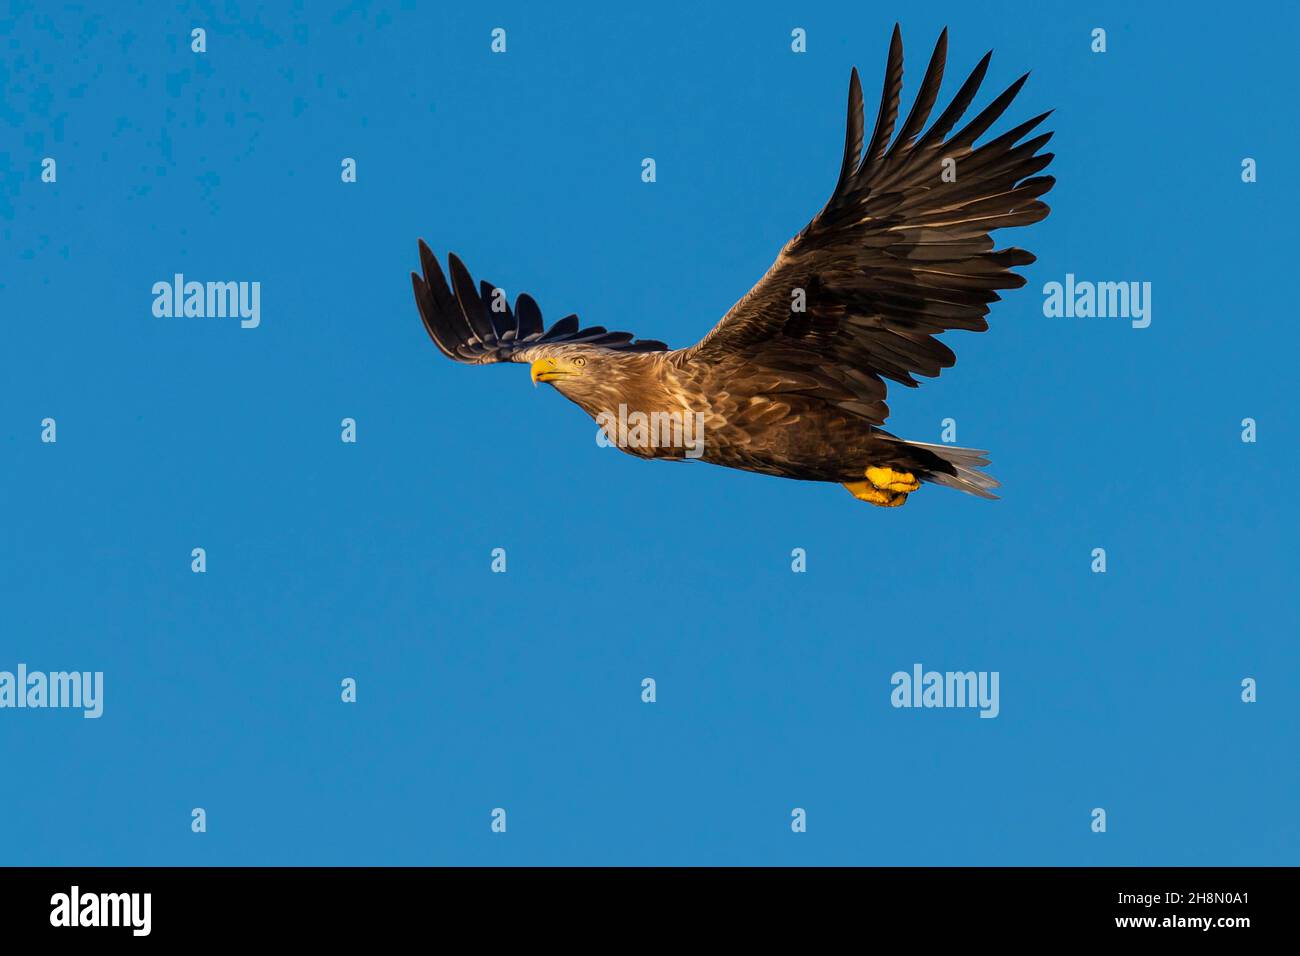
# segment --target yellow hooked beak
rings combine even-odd
[[[531,364],[530,371],[532,381],[535,386],[539,382],[549,382],[562,377],[567,373],[561,370],[557,362],[552,358],[543,358],[535,361]]]

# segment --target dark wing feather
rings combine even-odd
[[[887,418],[885,378],[914,387],[917,375],[934,377],[955,363],[954,353],[934,336],[952,329],[984,331],[990,304],[999,300],[998,290],[1021,287],[1025,280],[1010,270],[1034,262],[1034,255],[1016,247],[996,251],[989,233],[998,228],[1031,224],[1045,218],[1050,209],[1039,198],[1055,184],[1051,176],[1036,176],[1054,157],[1039,153],[1051,133],[1020,142],[1050,114],[1041,114],[977,148],[973,144],[1005,112],[1027,78],[1022,76],[964,127],[947,139],[974,99],[988,69],[991,53],[981,60],[928,131],[923,129],[940,93],[947,47],[947,30],[939,38],[914,103],[895,138],[903,71],[901,36],[896,26],[890,47],[879,112],[871,139],[863,150],[862,94],[856,70],[851,74],[843,161],[835,190],[821,212],[787,244],[762,280],[697,345],[674,354],[675,363],[745,370],[744,380],[761,383],[767,370],[790,374],[802,390],[878,424]],[[792,292],[804,289],[806,312],[792,311]],[[943,181],[943,159],[955,160],[955,182]]]
[[[539,307],[529,295],[520,293],[512,310],[507,302],[503,311],[492,309],[499,288],[484,280],[477,289],[466,267],[453,253],[449,255],[450,286],[438,261],[424,241],[419,241],[419,252],[423,275],[411,273],[416,302],[426,331],[443,354],[464,364],[485,364],[520,360],[518,353],[531,346],[542,344],[584,344],[628,352],[664,351],[668,346],[656,340],[638,340],[629,332],[610,332],[599,326],[581,329],[577,315],[566,316],[546,331]]]

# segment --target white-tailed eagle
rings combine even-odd
[[[599,421],[625,451],[647,459],[692,459],[775,476],[843,484],[859,499],[884,507],[899,506],[925,481],[992,499],[997,482],[979,469],[987,463],[984,451],[902,440],[886,431],[886,380],[912,387],[955,363],[954,353],[935,336],[950,330],[985,331],[990,304],[1026,281],[1012,270],[1036,258],[1020,248],[994,249],[992,230],[1042,221],[1050,209],[1041,199],[1055,180],[1039,174],[1054,157],[1040,151],[1052,134],[1029,135],[1050,113],[1040,114],[977,146],[976,142],[1006,111],[1028,76],[1021,77],[954,133],[988,70],[991,53],[984,56],[937,119],[925,128],[940,91],[947,49],[946,29],[936,45],[910,112],[898,127],[903,58],[900,31],[894,27],[877,120],[864,146],[863,98],[856,68],[850,77],[846,136],[839,178],[825,207],[782,250],[765,276],[697,343],[682,350],[598,326],[583,328],[573,314],[546,328],[534,299],[520,294],[512,308],[493,284],[475,283],[457,256],[449,255],[450,283],[426,243],[419,244],[423,275],[412,274],[416,301],[427,332],[445,356],[466,364],[530,363],[533,381],[549,383]],[[680,440],[702,426],[698,441]]]

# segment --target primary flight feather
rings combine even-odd
[[[786,244],[766,274],[699,343],[682,350],[598,326],[583,328],[574,314],[545,329],[538,305],[524,293],[511,308],[497,286],[476,283],[454,253],[448,257],[450,280],[425,242],[418,244],[423,275],[412,273],[415,296],[428,335],[446,356],[464,364],[529,363],[534,382],[548,382],[602,424],[623,450],[643,458],[702,461],[782,477],[844,484],[858,500],[895,508],[927,480],[990,499],[997,482],[979,469],[988,463],[984,451],[901,440],[886,431],[886,380],[912,387],[955,363],[954,353],[934,336],[949,330],[983,331],[998,290],[1021,287],[1025,280],[1011,269],[1034,262],[1035,256],[1019,248],[993,249],[992,229],[1036,223],[1050,212],[1041,199],[1055,180],[1039,174],[1054,156],[1039,152],[1052,133],[1026,138],[1050,113],[1039,115],[976,147],[975,142],[1002,116],[1027,78],[1025,74],[954,133],[986,74],[992,53],[984,56],[937,119],[925,128],[942,84],[948,31],[940,35],[911,109],[898,127],[903,71],[902,40],[896,25],[890,46],[879,112],[869,140],[864,141],[863,96],[856,69],[851,72],[843,161],[831,198],[809,224]],[[681,441],[697,422],[701,441]],[[621,427],[630,419],[651,427]]]

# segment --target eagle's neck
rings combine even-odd
[[[644,458],[681,460],[701,457],[704,452],[705,414],[691,388],[684,386],[679,369],[666,359],[671,353],[658,352],[623,355],[601,361],[600,375],[592,376],[575,389],[573,380],[563,382],[565,395],[579,405],[600,424],[608,441],[627,453]]]
[[[614,353],[603,357],[597,373],[579,382],[566,382],[559,386],[563,394],[581,407],[595,420],[604,415],[616,416],[633,412],[650,413],[681,410],[667,369],[662,359],[662,353],[639,353],[623,354]]]

